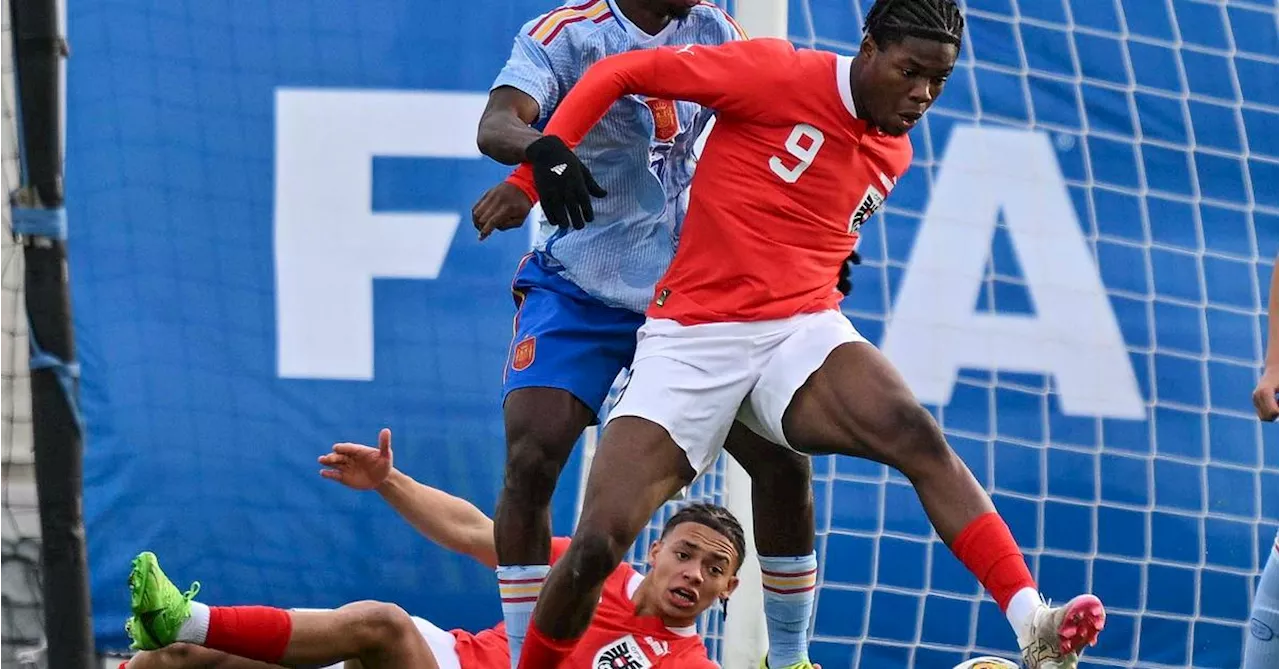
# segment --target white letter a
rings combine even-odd
[[[1080,228],[1064,180],[1048,138],[1041,133],[961,126],[954,130],[885,335],[883,349],[923,403],[947,405],[961,367],[1053,374],[1064,414],[1140,419],[1147,413],[1116,319]],[[986,314],[974,312],[998,218],[1002,211],[1036,315]]]

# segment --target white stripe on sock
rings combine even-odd
[[[202,603],[191,601],[190,616],[182,623],[175,641],[203,645],[206,640],[210,622],[210,608]]]

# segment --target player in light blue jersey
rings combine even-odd
[[[1273,543],[1254,595],[1244,653],[1243,669],[1270,669],[1277,667],[1280,656],[1280,594],[1280,535]],[[1280,387],[1280,350],[1277,303],[1280,298],[1280,257],[1277,257],[1272,273],[1268,312],[1267,340],[1263,372],[1253,393],[1253,402],[1259,419],[1270,422],[1276,421],[1280,411],[1277,401],[1277,392]]]
[[[495,516],[495,539],[500,566],[497,571],[514,666],[548,567],[551,533],[548,508],[558,476],[581,432],[594,422],[617,375],[630,364],[653,287],[674,257],[694,166],[694,144],[711,114],[695,103],[633,97],[619,101],[576,151],[598,180],[596,195],[610,194],[572,234],[547,222],[540,212],[534,217],[539,229],[534,251],[521,262],[512,287],[517,307],[513,337],[504,374],[504,416],[508,449],[504,485]],[[665,45],[722,43],[744,37],[732,19],[720,8],[695,0],[577,0],[526,23],[516,37],[511,57],[495,81],[477,135],[482,153],[510,166],[526,160],[525,148],[542,137],[539,129],[590,65],[613,54]],[[808,667],[807,638],[816,581],[810,463],[801,455],[763,440],[736,424],[725,447],[752,476],[756,546],[764,573],[770,667]],[[486,192],[473,209],[473,221],[482,239],[493,231],[520,227],[531,212],[535,189],[509,180]]]

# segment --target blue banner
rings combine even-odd
[[[204,601],[320,608],[368,598],[389,600],[448,626],[483,628],[500,618],[491,572],[422,540],[372,493],[357,493],[319,478],[316,460],[334,441],[372,441],[382,425],[395,428],[396,465],[421,480],[466,497],[491,513],[501,481],[503,450],[500,381],[511,330],[510,276],[529,243],[524,233],[500,234],[480,245],[466,215],[475,199],[507,172],[475,151],[475,122],[489,84],[509,52],[512,34],[546,2],[462,3],[358,2],[214,5],[204,2],[98,4],[72,1],[67,22],[77,56],[69,64],[67,187],[74,226],[71,259],[84,410],[88,423],[85,499],[98,644],[105,649],[125,649],[128,560],[139,550],[154,550],[177,581],[201,580]],[[357,139],[381,132],[386,143],[319,157],[332,162],[287,175],[277,170],[286,135],[338,106],[352,113],[304,141]],[[336,230],[316,275],[297,264],[326,229],[314,227],[295,240],[274,223],[293,198],[312,199],[326,192],[336,195],[326,223]],[[291,352],[278,346],[278,319],[285,308],[302,311],[293,347],[324,339],[340,348],[334,367],[284,369]],[[313,285],[328,311],[278,303],[277,285]],[[576,480],[572,465],[556,507],[557,530],[571,530]],[[417,226],[427,237],[394,243],[395,226]],[[297,117],[278,116],[291,101],[301,101]],[[292,262],[293,275],[281,275],[277,266]]]
[[[520,24],[554,5],[548,0],[442,3],[401,0],[219,3],[69,0],[67,188],[74,307],[86,424],[85,500],[97,641],[101,649],[124,649],[129,559],[152,549],[180,586],[199,579],[204,602],[325,608],[360,599],[387,599],[444,627],[486,628],[501,617],[492,572],[423,541],[378,498],[320,479],[316,459],[335,441],[372,441],[383,425],[394,429],[397,467],[492,512],[503,474],[500,382],[511,333],[510,277],[531,238],[519,230],[478,242],[468,216],[473,202],[508,171],[477,153],[476,122]],[[1256,421],[1249,402],[1263,354],[1267,289],[1277,250],[1277,45],[1275,4],[969,0],[962,57],[941,101],[912,134],[915,160],[878,213],[865,224],[846,314],[892,359],[993,497],[1024,549],[1045,593],[1057,600],[1093,590],[1110,606],[1110,620],[1094,657],[1117,666],[1238,666],[1256,576],[1274,543],[1277,518],[1277,431]],[[866,461],[815,460],[821,575],[812,655],[826,666],[950,666],[979,649],[1008,653],[1014,644],[1000,612],[936,538],[906,480]],[[791,0],[789,33],[797,44],[856,53],[866,2]],[[554,502],[555,530],[571,531],[580,465],[572,461]]]

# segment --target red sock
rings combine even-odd
[[[558,669],[572,652],[579,639],[560,640],[552,639],[544,635],[538,628],[535,622],[530,621],[517,669]]]
[[[259,606],[236,606],[232,607],[210,607],[210,622],[204,646],[245,658],[275,664],[282,659],[290,639],[292,628],[289,612],[283,609]]]
[[[952,552],[977,578],[998,604],[1002,612],[1006,609],[1011,598],[1020,590],[1027,587],[1035,589],[1036,585],[1030,573],[1023,556],[1006,524],[996,512],[990,512],[981,515],[969,523],[957,536],[951,546]]]

